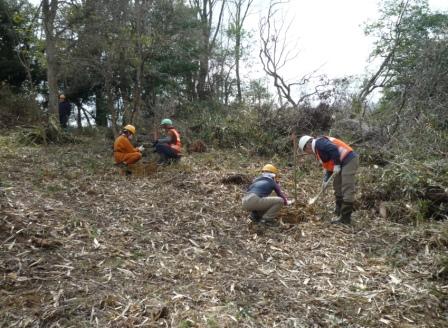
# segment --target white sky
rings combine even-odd
[[[288,4],[283,5],[287,13],[286,21],[292,21],[291,32],[288,36],[292,40],[291,44],[296,43],[300,52],[288,68],[288,78],[293,78],[313,71],[319,68],[319,72],[332,78],[353,75],[363,74],[369,66],[368,58],[372,48],[372,40],[364,36],[363,27],[364,22],[375,20],[378,14],[378,0],[289,0]],[[258,31],[258,19],[267,12],[270,0],[255,0],[252,14],[248,19],[248,27],[254,26]],[[448,11],[448,0],[429,0],[431,10]],[[258,55],[258,51],[253,55]]]

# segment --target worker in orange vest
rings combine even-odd
[[[181,157],[181,144],[180,135],[178,131],[174,128],[172,120],[166,118],[161,121],[160,126],[164,129],[165,135],[154,142],[155,151],[159,154],[160,158],[157,164],[167,164],[174,161],[178,161]]]
[[[116,139],[114,143],[114,155],[115,163],[124,165],[133,164],[140,160],[142,157],[143,146],[141,146],[134,148],[131,142],[136,133],[136,128],[132,125],[126,125],[122,130],[120,134]]]
[[[355,187],[356,180],[355,176],[359,166],[359,159],[358,154],[354,152],[352,148],[341,140],[331,137],[325,137],[314,138],[305,134],[299,140],[299,147],[301,151],[310,154],[315,154],[316,158],[322,165],[325,172],[322,185],[323,190],[327,187],[330,177],[334,174],[333,184],[336,201],[335,212],[338,218],[331,222],[337,224],[350,224],[353,207]]]

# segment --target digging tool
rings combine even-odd
[[[291,137],[293,145],[292,149],[293,153],[293,165],[294,169],[293,173],[294,181],[294,201],[297,202],[298,196],[298,192],[297,188],[298,182],[298,176],[302,176],[303,172],[299,172],[298,163],[298,158],[304,156],[311,155],[306,153],[300,154],[298,153],[297,136],[294,131],[293,133],[292,131],[291,136]]]
[[[297,176],[298,172],[297,163],[297,138],[295,133],[294,131],[291,135],[291,136],[293,143],[293,152],[294,170],[294,201],[297,201]]]
[[[311,205],[315,203],[315,202],[321,195],[326,189],[332,180],[334,178],[335,174],[332,174],[327,181],[326,186],[321,188],[321,189],[317,195],[309,200],[308,203],[308,205]]]

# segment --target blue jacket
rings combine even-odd
[[[272,192],[274,190],[276,194],[283,199],[285,204],[287,203],[287,199],[281,191],[280,186],[276,183],[274,179],[268,177],[262,176],[260,176],[255,179],[254,179],[252,183],[249,187],[247,191],[247,193],[253,193],[260,197],[265,197],[269,196]]]

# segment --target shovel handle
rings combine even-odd
[[[323,186],[317,195],[313,198],[310,199],[309,202],[310,205],[314,204],[314,203],[321,195],[326,189],[327,188],[329,183],[331,182],[335,175],[334,172],[329,178],[327,181],[327,184],[325,188]]]

